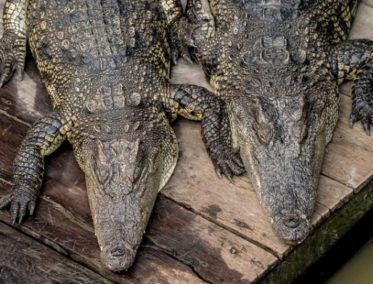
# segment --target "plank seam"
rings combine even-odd
[[[50,199],[48,196],[42,195],[40,198],[48,202],[58,211],[65,217],[84,230],[90,233],[93,233],[94,235],[94,229],[88,224],[81,220],[80,220],[74,216],[75,215],[66,208],[60,204]]]
[[[94,230],[86,223],[82,220],[80,220],[74,216],[74,214],[60,204],[54,201],[47,196],[43,194],[39,198],[49,203],[50,204],[59,212],[64,216],[82,229],[90,233],[94,233]],[[0,177],[0,181],[12,186],[14,185],[13,183],[5,179]]]
[[[189,211],[212,223],[213,223],[223,229],[228,231],[233,234],[257,246],[276,257],[277,261],[282,257],[275,251],[269,247],[266,246],[253,239],[248,237],[237,231],[221,223],[217,220],[215,220],[204,215],[199,212],[198,212],[190,206],[184,204],[162,193],[161,193],[163,197],[171,201],[176,203],[176,204]],[[286,255],[289,252],[285,252]]]
[[[145,236],[151,243],[151,245],[145,245],[142,247],[146,247],[151,248],[167,255],[171,258],[178,262],[179,262],[190,268],[196,276],[204,282],[209,284],[213,284],[213,282],[209,281],[206,279],[197,271],[193,265],[189,263],[184,261],[171,253],[164,247],[156,243],[150,236],[146,234]]]
[[[80,264],[71,258],[70,258],[63,254],[46,244],[35,238],[31,235],[27,234],[19,229],[19,228],[11,225],[1,220],[0,219],[0,224],[5,227],[8,229],[6,230],[17,232],[15,233],[22,235],[24,239],[25,237],[26,242],[30,242],[43,248],[43,252],[45,250],[49,252],[53,253],[64,259],[65,262],[69,264],[71,268],[78,267],[82,269],[83,270],[80,271],[84,273],[88,271],[93,274],[91,276],[95,276],[96,280],[101,280],[100,284],[101,283],[113,283],[109,280],[95,271],[84,265]],[[100,277],[100,279],[96,278]],[[18,237],[15,238],[18,239]],[[48,271],[43,271],[46,272]]]
[[[322,173],[322,175],[326,177],[331,179],[332,180],[352,189],[354,193],[358,193],[359,192],[373,180],[373,174],[372,174],[358,186],[356,188],[349,184],[339,180],[333,177],[326,174],[327,173]]]
[[[47,239],[43,239],[43,240],[35,238],[32,233],[29,233],[33,231],[23,226],[13,226],[7,223],[0,219],[0,223],[10,227],[16,231],[30,238],[34,241],[56,252],[60,255],[68,260],[78,264],[92,271],[92,272],[97,274],[110,281],[112,281],[111,279],[107,279],[106,276],[101,274],[100,272],[93,269],[89,266],[86,265],[86,263],[79,261],[72,257],[68,257],[72,255],[62,247],[59,245],[55,243],[54,242],[52,246]],[[20,229],[23,228],[24,230]]]
[[[12,186],[13,186],[13,183],[1,177],[0,176],[0,181]]]
[[[0,222],[12,228],[18,232],[22,234],[51,249],[59,254],[64,256],[65,258],[83,266],[84,267],[101,276],[110,281],[114,281],[114,279],[109,278],[97,268],[87,263],[83,259],[80,255],[65,248],[59,244],[52,242],[47,238],[39,239],[33,236],[33,230],[24,226],[12,226],[1,219]],[[82,222],[74,218],[71,212],[66,209],[65,210],[61,210],[61,208],[65,208],[52,200],[46,196],[41,196],[40,198],[47,202],[63,215],[71,221],[83,229],[90,233],[94,234],[94,230],[90,228],[87,230],[87,225],[82,226]],[[156,247],[155,249],[166,255],[171,258],[180,263],[190,268],[195,276],[200,279],[204,282],[210,284],[212,283],[206,280],[190,265],[172,256],[166,249],[162,249],[161,247],[156,245],[154,241],[150,239],[148,235],[145,235]],[[0,181],[1,181],[12,186],[14,184],[0,177]],[[68,214],[63,213],[66,210]],[[146,248],[146,245],[142,246]],[[66,215],[71,215],[70,217]]]
[[[0,110],[0,114],[1,114],[7,117],[20,123],[29,127],[33,126],[31,124],[24,121],[12,115],[11,115],[7,112],[3,110]]]

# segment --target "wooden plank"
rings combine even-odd
[[[265,251],[253,244],[210,222],[183,208],[173,202],[162,197],[156,204],[151,224],[147,231],[147,237],[154,243],[184,263],[188,263],[201,277],[211,283],[250,283],[255,280],[264,273],[267,268],[273,266],[277,259],[271,254]]]
[[[2,111],[30,124],[34,122],[35,120],[44,116],[51,112],[51,104],[49,98],[38,74],[36,69],[34,60],[28,56],[24,79],[22,81],[12,80],[3,86],[1,90],[0,105],[0,112]]]
[[[328,147],[328,151],[325,157],[323,169],[323,173],[327,176],[332,178],[358,191],[371,180],[373,167],[370,157],[371,153],[360,148],[355,148],[350,145],[342,144],[333,144]]]
[[[76,261],[94,270],[105,277],[113,281],[120,283],[168,283],[169,279],[173,279],[182,283],[204,283],[201,279],[194,274],[190,268],[168,256],[160,250],[148,247],[146,245],[141,248],[134,266],[128,273],[116,274],[106,270],[101,264],[99,256],[99,248],[92,228],[90,224],[84,224],[70,212],[64,208],[64,204],[59,204],[52,201],[47,196],[43,196],[39,201],[36,213],[34,217],[28,218],[22,226],[18,226],[18,229],[52,247],[61,253],[67,255]],[[0,197],[10,190],[10,184],[0,181]],[[4,211],[0,211],[0,220],[9,223],[9,213]]]
[[[353,194],[353,190],[350,188],[342,185],[338,182],[324,176],[321,176],[318,194],[317,203],[322,205],[327,208],[331,211],[335,210],[345,204],[345,202],[352,198]],[[316,210],[317,213],[322,211]]]
[[[356,17],[350,33],[349,36],[350,39],[357,39],[366,38],[373,39],[372,29],[373,25],[373,0],[363,0],[361,4],[359,5]]]
[[[373,8],[373,0],[363,0],[363,2],[364,4],[369,6],[369,7]]]
[[[107,283],[113,283],[81,265],[66,258],[55,251],[0,222],[0,283],[10,283],[14,284],[21,283]]]
[[[351,98],[342,94],[341,99],[341,112],[338,124],[334,133],[332,143],[328,146],[322,173],[358,191],[372,179],[373,171],[373,165],[370,158],[373,153],[373,136],[367,136],[363,130],[360,123],[356,123],[353,128],[349,128],[349,118],[351,111]]]
[[[360,123],[356,123],[353,128],[349,128],[349,116],[351,112],[351,98],[342,94],[341,99],[341,113],[338,124],[335,131],[332,142],[328,147],[324,163],[323,172],[324,174],[353,188],[357,191],[359,190],[371,180],[373,173],[373,165],[370,158],[373,152],[373,137],[365,134]]]
[[[28,126],[22,123],[15,122],[13,119],[3,115],[1,115],[0,124],[0,170],[0,178],[9,180],[12,176],[12,170],[11,166],[16,155],[17,150],[28,128]],[[2,93],[0,89],[0,97],[2,97]]]
[[[373,137],[370,137],[365,134],[362,128],[361,123],[356,123],[353,128],[349,127],[349,118],[351,111],[352,106],[350,98],[346,96],[342,95],[341,98],[341,107],[340,109],[341,113],[340,118],[333,136],[332,145],[336,144],[341,145],[346,145],[354,149],[362,149],[367,156],[373,154]]]
[[[188,267],[172,259],[162,252],[146,249],[139,254],[138,262],[128,275],[120,275],[109,272],[102,267],[99,256],[99,250],[92,226],[91,217],[86,194],[84,178],[73,157],[71,147],[65,145],[51,158],[47,159],[46,177],[42,190],[44,194],[38,205],[35,216],[27,219],[24,225],[19,227],[19,229],[51,246],[62,253],[67,255],[93,269],[108,278],[121,283],[125,283],[130,280],[135,281],[167,281],[168,277],[176,279],[182,283],[190,282],[197,283],[202,282]],[[0,142],[0,185],[0,197],[10,190],[11,167],[17,148],[24,136],[28,126],[4,115],[0,115],[0,131],[1,135]],[[9,213],[0,210],[0,219],[9,224]],[[147,269],[153,273],[144,273]]]

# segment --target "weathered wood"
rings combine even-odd
[[[363,3],[372,8],[373,8],[373,0],[363,0]]]
[[[111,283],[111,282],[83,266],[77,263],[72,261],[53,250],[39,243],[23,234],[0,222],[0,283],[5,284],[40,283]]]
[[[351,109],[351,100],[348,96],[341,95],[341,112],[340,119],[333,137],[332,143],[328,146],[323,168],[322,173],[344,184],[357,190],[361,189],[365,185],[371,180],[373,172],[373,163],[371,163],[371,156],[373,153],[373,137],[365,134],[359,122],[352,128],[349,127],[349,116]]]
[[[176,128],[177,136],[180,142],[180,156],[179,161],[173,176],[162,192],[166,196],[210,220],[224,227],[228,228],[250,240],[253,240],[278,255],[284,254],[289,247],[275,237],[268,218],[258,201],[257,196],[247,176],[234,179],[236,184],[232,185],[225,179],[221,179],[217,178],[202,141],[200,130],[200,124],[184,120],[179,122]]]
[[[373,14],[373,0],[363,0],[361,4],[359,5],[358,10],[357,16],[352,27],[352,29],[349,36],[351,39],[368,38],[372,38]]]
[[[17,118],[29,124],[34,122],[35,120],[44,116],[50,112],[52,108],[51,107],[49,98],[47,95],[44,87],[40,80],[40,76],[36,73],[34,62],[31,58],[27,63],[26,72],[23,81],[12,80],[3,87],[0,102],[0,112],[2,111],[13,115]]]
[[[27,219],[23,225],[18,227],[20,230],[52,247],[61,253],[69,256],[75,260],[94,270],[107,278],[120,283],[128,283],[128,281],[136,283],[169,283],[167,279],[173,279],[179,281],[179,283],[201,283],[202,281],[186,266],[171,258],[161,251],[150,248],[141,248],[136,265],[126,274],[116,274],[108,271],[102,266],[100,261],[98,244],[92,228],[91,222],[86,223],[82,216],[77,216],[66,208],[64,202],[70,198],[65,199],[59,203],[53,201],[46,192],[39,201],[37,210],[35,216]],[[10,184],[4,182],[0,180],[0,197],[10,190]],[[9,213],[0,210],[0,220],[9,223]],[[83,196],[75,195],[75,199],[88,199],[85,195]],[[84,214],[90,216],[89,211]]]
[[[321,176],[318,194],[318,198],[317,205],[322,205],[330,211],[336,210],[344,204],[348,199],[352,198],[353,192],[351,188],[342,185],[338,182],[331,179],[324,177],[326,176]],[[316,213],[317,212],[321,214],[322,210],[320,209],[316,209]]]
[[[210,222],[191,212],[183,208],[171,201],[161,197],[156,204],[151,224],[147,231],[147,236],[153,243],[162,248],[170,254],[184,263],[188,263],[201,277],[209,282],[216,283],[250,283],[263,273],[266,268],[273,265],[277,259],[272,255],[255,245]]]

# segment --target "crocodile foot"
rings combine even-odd
[[[36,201],[38,197],[38,192],[33,191],[35,190],[28,189],[24,186],[15,186],[11,192],[4,196],[0,200],[0,210],[5,208],[10,207],[11,220],[13,225],[17,223],[21,224],[26,215],[33,215],[35,210],[36,205]]]
[[[353,102],[351,114],[350,119],[350,127],[360,120],[367,135],[370,135],[371,131],[371,125],[373,122],[373,90],[369,90],[369,95],[365,95],[367,90],[364,91],[362,88],[356,88],[352,91],[356,94],[356,98]],[[365,92],[364,96],[361,95]]]
[[[20,66],[19,62],[19,58],[23,58],[24,54],[22,46],[18,46],[17,41],[17,36],[11,33],[5,33],[3,37],[0,41],[0,75],[1,73],[0,82],[0,87],[2,87],[12,76],[15,72],[15,76],[18,80],[22,80],[24,75],[24,65]]]
[[[219,178],[222,178],[224,175],[232,184],[233,182],[233,177],[234,175],[238,176],[244,174],[245,170],[244,165],[239,154],[234,152],[232,149],[226,149],[222,151],[220,151],[211,157],[214,165],[215,166],[215,170]]]
[[[370,129],[373,122],[373,59],[372,57],[358,73],[355,80],[352,89],[352,110],[350,120],[350,127],[356,122],[361,121],[364,129],[367,135],[370,135],[371,130]]]

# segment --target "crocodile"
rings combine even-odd
[[[287,243],[294,244],[303,241],[311,230],[310,220],[313,214],[322,164],[326,146],[331,140],[338,119],[339,107],[338,85],[345,80],[354,80],[352,90],[352,110],[350,120],[351,126],[360,120],[366,133],[370,135],[370,127],[373,120],[373,42],[366,39],[347,40],[348,36],[359,2],[350,0],[209,0],[189,0],[187,7],[187,21],[184,41],[188,44],[194,60],[201,65],[217,96],[225,102],[230,125],[233,147],[238,150],[261,203],[271,218],[273,230],[280,239]]]
[[[241,174],[244,170],[243,163],[227,139],[223,138],[229,126],[223,102],[203,88],[192,85],[171,85],[169,81],[171,64],[184,49],[176,32],[182,23],[183,8],[177,0],[140,0],[136,1],[124,0],[87,1],[81,0],[7,0],[4,9],[4,34],[0,42],[1,84],[6,83],[15,73],[21,80],[24,68],[27,41],[53,105],[53,113],[35,122],[22,143],[14,162],[13,189],[0,199],[0,208],[9,208],[13,224],[21,223],[27,215],[33,215],[40,192],[44,170],[44,157],[51,154],[67,139],[72,145],[74,155],[85,176],[88,197],[94,225],[104,267],[115,272],[127,270],[133,263],[158,193],[170,178],[178,158],[178,146],[175,134],[170,123],[178,114],[190,119],[201,120],[203,138],[217,171],[230,177],[230,173]]]

